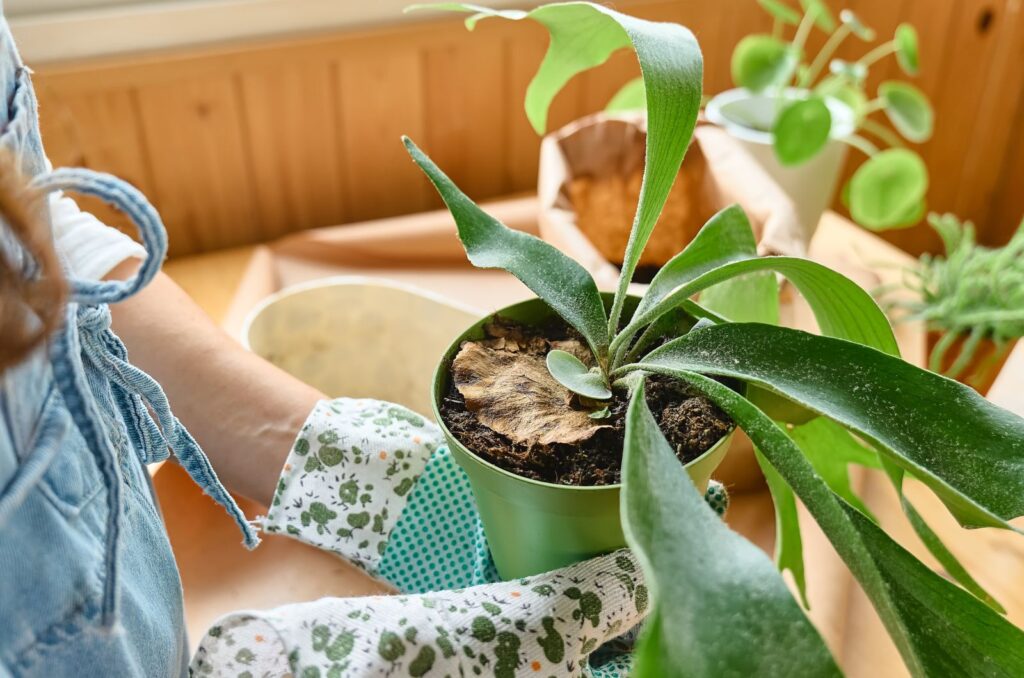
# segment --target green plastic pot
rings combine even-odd
[[[452,342],[434,374],[432,402],[435,417],[442,429],[454,457],[469,477],[495,565],[501,577],[506,580],[529,576],[559,568],[627,546],[621,526],[619,502],[621,485],[583,487],[559,485],[524,478],[488,462],[463,445],[446,427],[440,413],[440,402],[449,388],[452,362],[463,342],[484,339],[484,326],[492,317],[488,316],[475,323]],[[704,492],[711,476],[729,449],[730,433],[702,455],[687,464],[686,468],[696,486]],[[498,315],[526,324],[538,324],[555,314],[541,299],[533,299],[498,310]],[[624,310],[630,315],[638,300],[633,298]],[[611,294],[605,296],[606,303],[610,303]]]

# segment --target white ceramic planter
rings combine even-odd
[[[771,130],[777,113],[776,99],[769,93],[757,94],[744,89],[730,89],[712,98],[704,111],[708,120],[726,129],[761,165],[793,200],[808,244],[824,211],[832,204],[847,154],[847,145],[840,140],[855,132],[855,120],[853,112],[845,103],[833,98],[825,99],[832,118],[831,138],[821,152],[808,161],[795,167],[785,167],[778,162],[773,151]],[[782,91],[782,98],[790,100],[801,98],[805,93],[793,87]]]
[[[323,279],[287,288],[267,298],[251,311],[242,330],[243,343],[252,351],[331,397],[376,398],[401,404],[426,416],[431,416],[431,385],[434,369],[454,337],[482,315],[481,311],[461,306],[429,292],[386,280],[347,276]]]

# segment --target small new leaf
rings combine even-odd
[[[593,371],[575,356],[568,352],[556,349],[549,352],[546,358],[547,367],[553,378],[568,389],[577,394],[595,400],[608,400],[613,396],[612,392],[605,383],[603,375],[598,371]]]
[[[551,245],[532,235],[510,229],[483,211],[471,200],[408,138],[402,139],[413,160],[428,177],[448,207],[456,223],[459,237],[471,262],[477,267],[502,269],[512,273],[565,320],[583,335],[598,361],[602,362],[607,354],[608,340],[605,310],[595,282],[588,272],[578,263]]]

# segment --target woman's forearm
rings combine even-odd
[[[174,413],[203,447],[221,480],[232,491],[267,505],[272,497],[283,464],[298,431],[317,401],[324,397],[320,392],[249,352],[229,337],[165,274],[161,274],[137,296],[112,306],[113,328],[127,346],[130,361],[154,377],[164,389]],[[123,264],[111,277],[130,274],[130,264]]]

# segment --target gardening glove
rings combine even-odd
[[[383,676],[561,676],[626,677],[630,666],[629,641],[618,637],[641,622],[648,608],[648,595],[638,563],[629,551],[623,550],[560,570],[518,580],[421,595],[332,598],[286,606],[263,612],[240,612],[223,617],[204,637],[191,664],[193,676],[294,676],[298,677]]]
[[[377,400],[341,398],[319,402],[301,429],[286,462],[267,516],[262,521],[262,529],[269,533],[282,533],[343,557],[375,577],[388,582],[404,594],[468,587],[498,580],[488,549],[467,477],[452,458],[436,425],[403,406]]]
[[[443,443],[442,433],[434,424],[402,406],[377,400],[342,398],[319,402],[301,429],[286,462],[270,510],[262,522],[264,532],[285,534],[343,557],[375,577],[389,583],[403,593],[418,593],[465,588],[498,581],[468,479]],[[727,498],[720,484],[710,483],[706,497],[713,507],[723,514]]]

